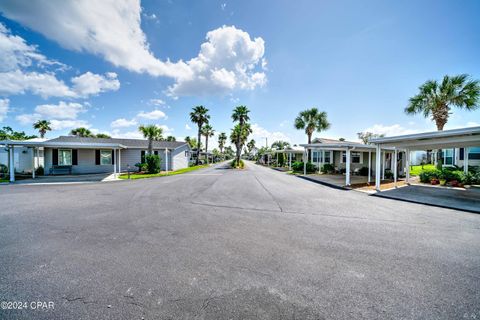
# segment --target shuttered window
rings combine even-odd
[[[58,149],[52,149],[52,165],[58,165]]]
[[[95,163],[96,165],[100,165],[100,150],[95,150]]]
[[[77,149],[73,149],[72,152],[72,165],[78,165],[78,151]]]

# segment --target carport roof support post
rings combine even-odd
[[[465,148],[464,149],[464,173],[466,174],[468,173],[469,157],[469,148],[467,147]]]
[[[409,184],[410,174],[410,149],[407,148],[406,151],[406,157],[405,155],[406,161],[406,183]]]
[[[375,186],[377,191],[380,191],[381,177],[381,149],[380,145],[377,145],[376,148],[376,161],[375,166],[376,164],[375,175]]]
[[[397,187],[397,157],[398,153],[397,149],[395,149],[394,154],[393,160],[392,162],[394,166],[393,168],[394,172],[394,186]]]
[[[14,163],[14,147],[12,144],[9,149],[10,167],[10,182],[14,182],[15,180]]]
[[[306,164],[308,160],[308,148],[305,148],[303,159],[304,161],[304,175],[306,175]]]
[[[350,172],[350,171],[351,153],[349,148],[347,148],[346,151],[346,186],[350,186],[351,185]]]
[[[368,161],[368,184],[370,184],[371,180],[371,151],[368,152],[368,158],[369,156]]]

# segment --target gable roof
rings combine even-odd
[[[69,144],[82,144],[103,145],[101,144],[110,145],[117,145],[122,146],[128,148],[141,148],[148,149],[148,140],[142,139],[133,139],[111,138],[78,137],[76,136],[60,136],[60,137],[48,140],[45,144],[60,144],[64,143]],[[152,145],[154,149],[175,149],[184,145],[189,145],[183,141],[153,141]]]

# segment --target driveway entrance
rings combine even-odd
[[[480,213],[480,188],[472,188],[463,190],[457,189],[450,189],[425,186],[412,185],[396,189],[393,189],[376,193],[375,196],[411,202],[466,211]]]

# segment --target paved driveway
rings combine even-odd
[[[411,185],[400,188],[388,190],[375,194],[377,196],[404,201],[408,201],[442,207],[469,211],[480,214],[480,188],[460,189],[450,189],[439,187],[415,185]]]
[[[0,300],[28,301],[53,301],[56,309],[48,311],[1,311],[0,319],[303,319],[479,319],[480,312],[480,215],[368,196],[362,193],[333,189],[250,163],[244,171],[211,168],[189,174],[154,179],[108,183],[65,185],[0,186]]]

